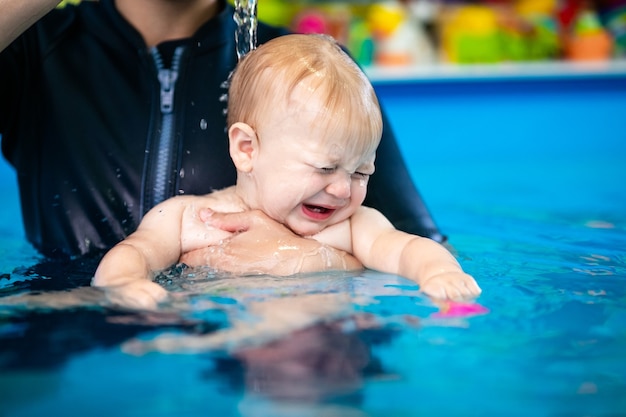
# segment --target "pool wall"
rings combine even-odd
[[[537,207],[555,209],[619,213],[626,213],[626,187],[622,184],[626,175],[626,64],[616,65],[589,64],[576,66],[538,66],[524,72],[515,68],[499,67],[439,75],[402,73],[397,77],[387,74],[370,73],[382,104],[389,116],[408,166],[436,221],[445,233],[450,233],[446,211],[480,204],[533,209]],[[590,190],[597,188],[599,181],[605,191],[598,199],[598,193]],[[588,201],[591,194],[596,201]]]
[[[619,155],[626,158],[626,74],[591,74],[575,77],[500,77],[379,81],[374,82],[380,99],[389,115],[407,159],[415,158],[424,163],[456,163],[469,157],[479,161],[503,158],[578,158],[583,160],[590,156]]]

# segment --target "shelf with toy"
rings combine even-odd
[[[281,21],[297,32],[329,33],[345,46],[375,81],[406,79],[422,80],[449,79],[608,77],[621,76],[626,72],[626,33],[623,29],[626,18],[626,6],[610,5],[606,2],[589,2],[585,0],[517,0],[513,2],[502,0],[455,1],[435,0],[365,0],[357,2],[301,1],[284,3],[292,5],[288,14],[285,7],[275,7],[285,19]],[[267,7],[268,2],[283,3],[283,0],[268,0],[263,7]]]

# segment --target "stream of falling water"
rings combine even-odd
[[[237,24],[236,37],[236,41],[237,55],[239,60],[249,52],[255,49],[257,45],[257,0],[235,0],[235,8],[234,19]]]
[[[248,53],[256,48],[257,44],[257,0],[234,0],[235,9],[233,18],[237,25],[235,34],[236,50],[239,61]],[[232,70],[228,78],[220,85],[223,89],[228,90],[232,74]],[[219,101],[226,104],[228,100],[228,94],[226,92],[220,96]],[[224,114],[228,113],[225,107],[223,110]]]

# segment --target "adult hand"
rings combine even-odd
[[[358,270],[363,268],[362,264],[350,254],[322,244],[312,239],[304,238],[296,235],[286,227],[270,218],[259,210],[237,213],[216,213],[207,209],[199,211],[200,218],[211,226],[234,233],[232,237],[226,239],[219,245],[196,250],[183,254],[180,261],[190,266],[209,265],[219,270],[244,275],[270,274],[280,276],[332,270]]]

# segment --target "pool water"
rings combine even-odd
[[[46,279],[25,272],[37,259],[12,219],[19,218],[14,187],[5,184],[10,200],[3,209],[0,268],[0,416],[307,416],[626,416],[626,152],[612,137],[605,152],[596,141],[587,153],[582,144],[549,135],[532,137],[533,151],[513,152],[496,139],[479,137],[475,143],[457,144],[449,158],[425,158],[407,136],[413,134],[402,119],[402,110],[388,103],[400,132],[403,151],[427,203],[465,270],[475,276],[484,293],[475,301],[487,310],[457,316],[441,314],[446,309],[423,296],[409,280],[370,271],[359,274],[322,274],[289,279],[224,277],[205,270],[178,269],[158,279],[177,296],[159,312],[133,312],[109,306],[97,291],[60,291]],[[74,287],[85,281],[84,275],[72,281]],[[23,304],[17,297],[32,296]]]

